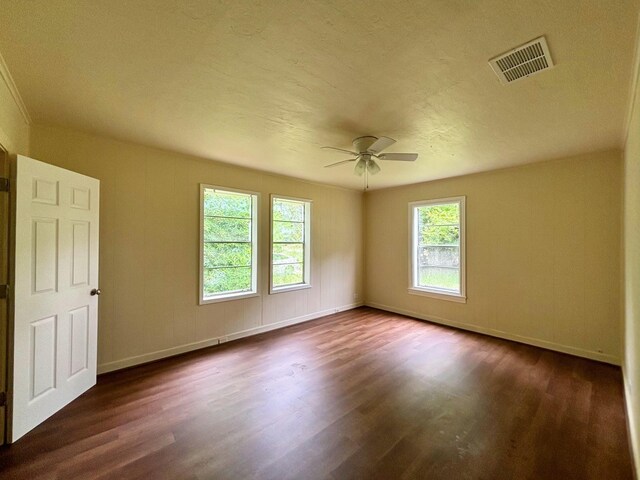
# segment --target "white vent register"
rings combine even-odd
[[[553,63],[545,37],[542,36],[501,55],[489,60],[489,64],[504,85],[523,78],[528,77],[553,67]]]

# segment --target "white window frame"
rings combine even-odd
[[[258,229],[259,223],[258,217],[260,197],[260,193],[251,191],[207,184],[200,184],[200,208],[199,263],[199,291],[198,296],[200,305],[259,296],[258,278],[259,256]],[[224,192],[247,194],[252,196],[251,229],[252,259],[251,263],[252,273],[251,283],[252,287],[250,291],[235,292],[218,294],[213,296],[205,297],[204,294],[204,193],[206,189],[218,190]]]
[[[269,280],[270,288],[269,294],[274,294],[284,292],[311,288],[311,238],[312,200],[308,199],[275,194],[271,194],[270,209],[270,246],[269,250],[270,260],[270,276]],[[304,203],[305,207],[304,234],[304,239],[303,246],[304,250],[303,283],[280,286],[276,287],[273,283],[273,247],[274,243],[273,238],[273,204],[276,199],[296,201]]]
[[[409,284],[408,293],[418,295],[462,303],[466,303],[466,203],[466,196],[452,197],[410,202],[408,206],[409,214],[409,263],[408,267],[409,275]],[[459,221],[460,235],[460,243],[459,247],[460,251],[460,293],[445,289],[433,287],[424,287],[418,285],[417,245],[418,239],[418,232],[417,209],[420,207],[444,205],[444,204],[458,203],[460,215]]]

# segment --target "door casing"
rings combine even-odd
[[[0,298],[0,396],[3,392],[5,404],[0,404],[0,445],[6,443],[7,437],[7,408],[8,394],[7,390],[8,356],[9,327],[8,322],[9,317],[8,306],[10,296],[8,291],[6,298]],[[9,239],[10,217],[10,196],[8,192],[0,192],[0,285],[9,285]],[[6,178],[10,178],[10,169],[7,151],[0,144],[0,177]]]

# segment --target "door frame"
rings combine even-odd
[[[0,298],[0,395],[4,394],[4,398],[0,397],[0,446],[8,442],[9,408],[10,396],[8,390],[9,383],[8,379],[10,356],[10,318],[11,292],[9,288],[6,298]],[[11,242],[10,237],[12,216],[12,206],[11,191],[7,192],[0,192],[0,285],[11,285],[10,276]],[[0,177],[10,179],[11,166],[8,151],[0,143]]]

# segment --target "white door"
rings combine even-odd
[[[15,228],[13,365],[12,369],[11,442],[16,440],[84,392],[96,383],[97,342],[98,268],[99,180],[18,155],[14,172]]]

